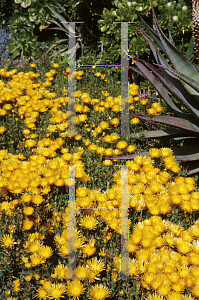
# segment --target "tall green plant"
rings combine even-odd
[[[59,30],[63,32],[68,37],[65,39],[61,39],[55,43],[47,50],[45,54],[46,54],[52,50],[52,49],[58,45],[63,44],[64,44],[64,48],[63,48],[59,50],[55,53],[50,56],[50,58],[54,56],[59,53],[63,56],[64,56],[66,52],[69,54],[71,53],[69,52],[73,52],[73,49],[68,50],[68,38],[73,37],[78,37],[77,41],[80,43],[80,44],[79,46],[78,44],[75,45],[76,49],[80,47],[80,46],[81,45],[82,53],[83,56],[83,47],[80,36],[76,35],[75,36],[75,31],[73,29],[69,24],[69,20],[71,23],[71,21],[63,7],[58,3],[57,4],[65,15],[68,20],[68,21],[58,13],[45,3],[45,4],[55,16],[59,21],[59,22],[54,19],[48,19],[47,21],[56,25],[58,27],[48,28],[50,30]]]
[[[142,29],[137,27],[144,39],[148,42],[157,63],[155,67],[148,62],[140,59],[131,57],[139,70],[153,85],[177,117],[169,116],[155,116],[135,114],[129,113],[133,116],[148,121],[152,121],[165,124],[177,128],[166,130],[158,130],[141,134],[142,133],[137,133],[132,136],[139,137],[143,135],[147,138],[152,137],[158,137],[170,138],[174,137],[185,141],[185,140],[189,138],[189,145],[185,148],[177,148],[173,149],[177,159],[183,161],[199,161],[199,67],[184,56],[170,41],[165,35],[159,25],[153,7],[152,7],[155,31],[150,28],[144,20],[140,17],[142,22],[156,44],[152,40]],[[171,96],[178,100],[181,105],[187,109],[187,114],[180,108],[178,106]],[[131,159],[137,155],[133,155],[117,157],[117,159]],[[199,167],[197,165],[189,173],[190,175],[199,171]],[[170,65],[158,49],[158,46],[168,58],[170,63]],[[188,52],[186,56],[190,56]],[[148,153],[140,153],[142,155]]]

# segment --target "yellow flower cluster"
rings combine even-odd
[[[19,194],[25,191],[32,193],[38,194],[42,193],[47,194],[49,191],[52,184],[59,186],[69,185],[69,168],[68,163],[76,164],[76,172],[76,177],[83,181],[89,180],[89,176],[84,171],[83,163],[79,160],[82,154],[78,153],[71,154],[65,153],[60,157],[55,157],[56,155],[55,150],[61,147],[63,140],[60,138],[53,142],[48,139],[41,140],[36,151],[39,155],[32,155],[28,161],[22,161],[23,157],[19,155],[13,155],[4,150],[0,150],[0,175],[1,173],[0,182],[0,187],[6,187],[12,194]],[[42,147],[48,145],[49,148]]]
[[[160,115],[161,111],[162,113],[163,107],[159,104],[161,103],[153,103],[151,108],[147,110],[147,113],[150,115]]]
[[[53,252],[52,248],[48,246],[43,245],[42,246],[44,237],[43,235],[39,235],[39,233],[33,233],[28,235],[28,238],[24,246],[25,251],[28,253],[30,253],[30,257],[24,256],[22,254],[21,258],[22,262],[26,265],[24,266],[29,269],[29,268],[37,266],[41,264],[45,264],[46,263],[46,259],[50,258],[53,254]]]
[[[162,220],[161,217],[155,216],[138,223],[129,237],[129,251],[136,254],[136,259],[129,259],[129,276],[141,276],[141,283],[144,288],[155,290],[160,296],[167,296],[174,292],[181,294],[186,288],[191,289],[193,295],[198,297],[199,275],[199,245],[196,239],[199,237],[199,223],[197,220],[194,225],[190,227],[188,231],[184,231],[181,225],[176,225],[171,222]],[[119,273],[120,271],[121,257],[115,257],[114,262]],[[176,298],[168,298],[171,299],[178,299]]]

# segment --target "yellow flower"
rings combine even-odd
[[[119,141],[116,146],[117,148],[121,149],[125,149],[127,146],[128,145],[127,142],[123,141]]]
[[[2,107],[6,110],[10,110],[12,107],[12,105],[10,104],[6,104]]]
[[[77,74],[79,76],[81,76],[85,73],[82,71],[78,71]]]
[[[100,74],[102,73],[99,72],[95,73],[96,78],[97,77],[100,77],[102,75]]]
[[[90,216],[86,216],[82,218],[81,219],[81,226],[89,230],[92,230],[96,228],[97,224],[98,223],[94,217]]]
[[[106,166],[109,166],[113,164],[111,160],[106,160],[104,162],[103,160],[103,164]]]
[[[131,121],[130,121],[132,125],[135,125],[140,123],[140,120],[137,118],[132,118]]]
[[[67,283],[67,294],[71,297],[73,297],[79,299],[79,296],[83,294],[84,294],[86,287],[85,289],[83,285],[80,281],[80,280],[75,279],[70,282],[69,280]]]
[[[23,194],[21,198],[21,201],[25,203],[27,203],[31,201],[32,196],[29,194]]]
[[[99,125],[103,131],[104,130],[107,129],[109,126],[110,125],[106,122],[101,122]]]
[[[39,205],[44,201],[44,200],[41,195],[33,195],[31,201],[38,206]]]
[[[15,240],[13,239],[12,234],[8,235],[4,235],[1,240],[1,244],[3,248],[7,248],[13,245],[14,245]]]
[[[142,105],[146,105],[148,101],[148,99],[142,99],[141,102]]]
[[[160,157],[161,155],[161,150],[156,148],[153,148],[149,150],[149,155],[152,157]]]
[[[20,280],[18,279],[14,281],[13,280],[14,286],[14,290],[15,292],[19,292],[20,290]]]
[[[30,64],[30,67],[36,67],[36,64]]]
[[[109,148],[105,150],[104,153],[106,156],[111,156],[113,153],[113,149]]]
[[[121,108],[120,105],[113,105],[111,110],[114,112],[120,112]]]
[[[59,64],[55,63],[54,65],[53,63],[53,68],[58,68],[59,66]]]
[[[91,246],[90,244],[86,244],[88,245],[84,245],[83,249],[82,247],[82,252],[88,256],[92,256],[96,251],[96,248]]]
[[[106,137],[105,135],[103,139],[105,142],[112,143],[112,139],[113,141],[112,136],[108,135],[106,135]]]
[[[30,148],[35,146],[36,142],[33,140],[26,140],[25,145]]]
[[[41,257],[46,259],[51,257],[53,254],[53,249],[52,251],[51,247],[43,245],[43,246],[40,247],[38,251],[38,253]]]
[[[177,163],[173,163],[170,169],[171,171],[175,173],[179,173],[180,172],[180,168],[178,164]]]
[[[136,96],[138,97],[134,97],[133,100],[134,102],[138,102],[140,99],[140,97]]]
[[[43,300],[47,299],[47,291],[41,287],[37,290],[37,294],[36,295],[39,300],[45,299]]]
[[[6,130],[7,129],[3,126],[0,126],[0,134],[4,133]]]
[[[23,226],[23,230],[30,230],[32,228],[33,224],[33,222],[28,219],[26,219],[25,221],[24,219]]]
[[[34,211],[34,208],[30,207],[26,207],[23,209],[23,213],[26,215],[32,215]]]
[[[171,149],[167,148],[161,148],[161,156],[165,157],[172,156],[173,153]]]
[[[90,151],[94,151],[97,150],[98,146],[97,148],[97,145],[93,144],[90,144],[88,148]]]
[[[159,295],[155,293],[156,294],[151,295],[151,294],[148,295],[147,300],[163,300],[163,296]]]
[[[29,275],[28,274],[25,278],[24,276],[25,281],[29,282],[32,278],[32,274]]]
[[[94,300],[99,300],[103,299],[102,300],[106,298],[110,297],[111,291],[109,291],[109,289],[101,284],[99,285],[95,284],[97,285],[91,287],[89,292],[90,292],[91,299]]]

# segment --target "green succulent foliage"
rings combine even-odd
[[[52,50],[52,49],[58,45],[63,44],[64,44],[64,48],[63,48],[50,56],[50,58],[58,54],[59,52],[63,57],[66,53],[70,54],[71,53],[75,53],[75,49],[72,49],[68,50],[68,39],[71,37],[77,38],[77,40],[80,44],[80,47],[77,43],[73,48],[77,48],[81,47],[83,51],[83,46],[81,40],[81,39],[77,34],[76,36],[76,32],[69,23],[71,21],[63,7],[58,3],[57,4],[65,15],[67,17],[68,21],[58,13],[54,10],[46,3],[45,4],[49,9],[55,16],[58,21],[57,21],[54,19],[50,19],[47,21],[58,26],[57,27],[49,28],[49,30],[54,30],[58,31],[59,30],[63,32],[66,36],[68,38],[58,40],[47,50],[45,54],[46,54]]]
[[[20,7],[15,9],[14,14],[11,18],[10,16],[9,25],[9,26],[12,36],[12,38],[8,40],[9,50],[9,52],[13,59],[19,56],[21,57],[19,58],[30,57],[32,60],[38,52],[38,47],[39,49],[40,44],[37,40],[37,38],[34,34],[34,27],[33,27],[31,22],[29,21],[27,12],[22,14],[21,13],[23,9],[24,8]]]
[[[104,9],[101,19],[98,22],[101,27],[102,36],[101,40],[106,51],[102,52],[101,63],[109,63],[115,57],[118,64],[120,61],[120,51],[115,47],[121,45],[121,27],[120,23],[116,24],[112,22],[128,22],[126,21],[134,22],[145,31],[144,24],[138,19],[137,12],[138,12],[143,16],[148,23],[152,25],[152,15],[151,10],[152,8],[150,0],[136,1],[121,0],[111,2],[116,7],[109,9]],[[178,44],[183,46],[186,49],[188,45],[187,43],[188,37],[192,31],[192,11],[191,6],[188,0],[180,1],[176,2],[176,1],[161,0],[157,1],[152,1],[158,16],[158,20],[163,30],[168,30],[168,25],[169,23],[171,35],[172,35],[174,39],[178,39]],[[147,59],[150,53],[150,47],[143,37],[139,35],[137,30],[134,25],[130,23],[128,26],[129,42],[129,49],[131,52],[133,57],[137,57]]]
[[[21,7],[25,8],[31,5],[31,0],[24,0],[26,1],[20,0],[14,0],[16,4],[21,4]]]
[[[182,161],[199,161],[199,67],[187,58],[191,56],[193,52],[192,46],[194,46],[192,37],[190,46],[185,57],[170,41],[165,35],[159,25],[154,10],[153,11],[155,31],[150,28],[144,20],[140,17],[142,22],[153,39],[156,43],[140,28],[137,28],[145,39],[147,40],[157,63],[158,68],[143,60],[131,57],[137,67],[151,83],[169,106],[177,117],[169,116],[156,116],[135,114],[129,113],[133,116],[148,121],[152,121],[168,125],[177,128],[165,130],[157,130],[145,133],[136,133],[130,136],[138,138],[142,136],[148,138],[153,137],[176,138],[174,139],[185,141],[188,139],[189,143],[186,147],[174,148],[173,150],[176,155],[176,159]],[[181,107],[185,107],[187,112],[179,108],[173,100],[172,95],[180,103]],[[118,157],[118,159],[131,159],[138,154]],[[190,170],[188,174],[193,174],[199,171],[199,167],[195,165],[194,169]],[[170,63],[170,65],[158,49],[158,46],[168,58]],[[140,155],[144,155],[147,153],[138,153]]]

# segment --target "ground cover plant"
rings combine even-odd
[[[69,76],[69,68],[66,61],[63,65],[58,57],[53,62],[44,58],[36,63],[26,64],[25,68],[17,69],[11,63],[5,68],[0,69],[1,82],[0,115],[1,122],[0,131],[0,193],[0,220],[1,224],[0,237],[0,299],[113,299],[188,300],[199,298],[199,224],[198,220],[199,202],[199,193],[197,185],[197,177],[189,177],[186,170],[175,158],[170,140],[165,145],[163,140],[127,137],[120,136],[121,91],[119,77],[120,69],[112,69],[96,67],[78,67],[74,75],[76,79],[76,115],[77,135],[71,138],[66,135],[69,117],[67,92]],[[120,279],[121,265],[121,169],[119,165],[128,165],[129,223],[129,279]],[[69,177],[69,165],[75,165],[76,200],[75,204],[76,222],[76,276],[81,279],[68,279],[69,205],[69,188],[72,184]],[[129,110],[137,114],[152,113],[157,115],[170,113],[166,104],[153,93],[148,97],[144,97],[138,86],[131,84],[129,88]],[[150,131],[154,129],[154,124],[130,117],[129,119],[130,133]],[[108,157],[143,152],[148,151],[149,157],[139,156],[131,160],[111,160],[104,158]],[[156,124],[156,129],[169,128],[164,124]]]

